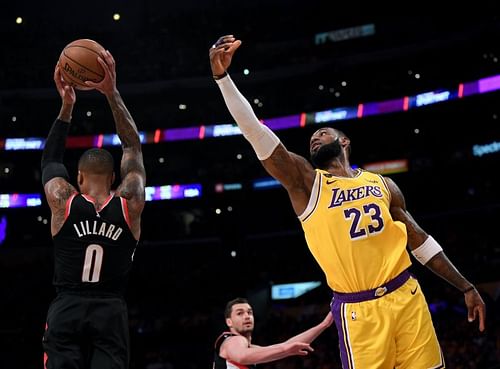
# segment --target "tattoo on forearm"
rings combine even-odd
[[[108,101],[114,117],[116,128],[117,133],[122,143],[122,147],[126,148],[131,147],[140,147],[140,139],[138,131],[135,123],[132,117],[119,94],[115,94]]]

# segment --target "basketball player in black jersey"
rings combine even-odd
[[[228,302],[225,309],[225,318],[229,331],[221,334],[217,339],[215,343],[215,351],[214,356],[213,369],[251,369],[256,368],[256,364],[269,362],[285,358],[291,356],[304,356],[313,351],[310,345],[320,334],[332,324],[333,320],[331,312],[328,313],[324,320],[317,325],[281,343],[268,346],[259,346],[252,343],[252,336],[254,325],[254,321],[253,310],[246,298],[237,298]]]
[[[99,84],[87,83],[105,95],[112,111],[118,135],[122,144],[123,154],[120,167],[122,181],[115,192],[110,190],[114,180],[114,159],[108,151],[101,149],[90,149],[81,156],[78,165],[78,190],[69,183],[69,177],[63,161],[66,139],[76,98],[74,89],[65,83],[61,77],[59,66],[55,69],[54,80],[62,101],[61,110],[48,135],[42,157],[42,180],[47,200],[52,212],[51,231],[54,243],[55,269],[53,283],[56,288],[57,295],[49,308],[43,341],[45,369],[75,368],[86,369],[126,369],[129,364],[129,340],[127,308],[123,298],[136,246],[140,236],[140,218],[145,204],[145,172],[138,130],[116,87],[115,61],[109,51],[103,51],[99,60],[105,71],[105,78]]]

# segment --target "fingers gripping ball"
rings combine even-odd
[[[105,73],[102,67],[97,60],[100,52],[106,50],[98,43],[89,39],[79,39],[68,44],[63,50],[59,58],[59,65],[61,70],[61,74],[65,82],[77,89],[84,90],[88,90],[93,89],[85,84],[85,81],[92,81],[98,83],[104,78]]]

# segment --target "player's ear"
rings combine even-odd
[[[231,318],[226,318],[226,325],[230,328],[231,328],[233,324],[232,325],[232,321]]]
[[[81,171],[78,171],[77,180],[78,185],[82,186],[81,185],[83,184],[83,175]]]

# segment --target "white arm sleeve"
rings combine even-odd
[[[254,112],[250,104],[244,96],[239,91],[228,75],[216,81],[221,91],[227,107],[240,129],[245,138],[249,141],[257,155],[259,160],[264,160],[270,157],[280,142],[279,138],[266,126],[259,121]]]

